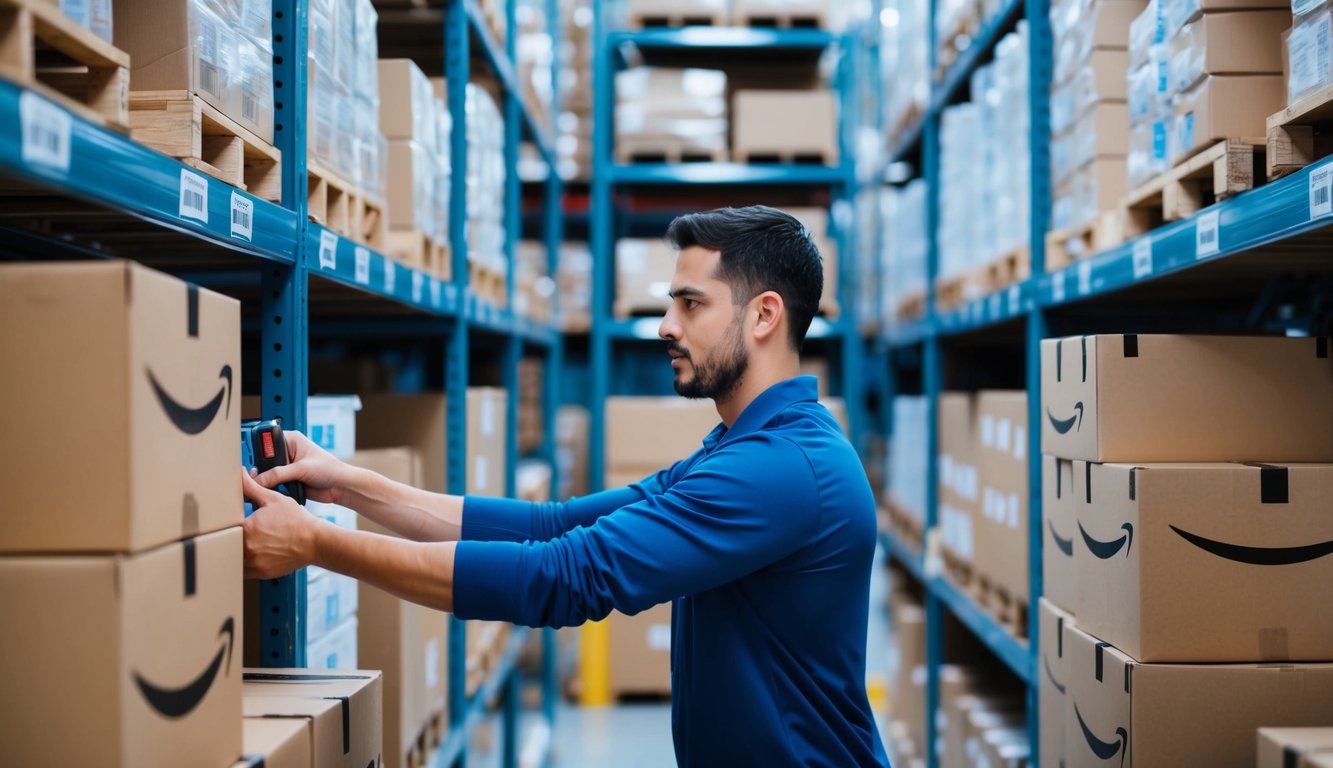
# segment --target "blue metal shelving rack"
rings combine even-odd
[[[265,414],[280,416],[288,427],[304,429],[312,319],[337,332],[386,339],[444,339],[450,491],[464,492],[465,405],[471,333],[498,338],[502,346],[502,382],[511,389],[511,409],[516,407],[517,363],[523,353],[545,356],[546,439],[538,454],[554,468],[554,419],[562,341],[554,328],[481,303],[467,285],[464,86],[472,72],[471,44],[501,85],[506,126],[508,292],[512,300],[519,185],[516,169],[520,139],[534,143],[545,163],[543,236],[553,276],[562,232],[562,183],[555,169],[554,140],[520,101],[513,34],[502,46],[492,34],[476,0],[445,0],[443,10],[448,106],[455,127],[451,148],[453,179],[450,218],[455,279],[447,282],[397,263],[308,220],[306,202],[307,3],[300,0],[274,0],[275,143],[283,158],[281,202],[260,200],[68,112],[20,85],[0,80],[0,177],[32,186],[41,201],[53,198],[85,208],[91,216],[142,230],[155,245],[103,250],[96,235],[80,240],[24,230],[0,222],[0,248],[20,256],[128,256],[219,288],[258,285],[260,386]],[[431,762],[438,766],[465,765],[470,734],[495,699],[501,699],[506,729],[504,764],[517,765],[518,673],[514,662],[529,630],[516,628],[497,668],[473,698],[464,696],[465,622],[454,619],[449,652],[451,734]],[[303,572],[262,583],[261,651],[266,666],[305,666],[305,580]],[[368,312],[354,321],[314,317],[309,295],[313,284],[345,285]],[[553,632],[543,632],[543,716],[553,724],[556,693]],[[558,1],[548,0],[546,14],[555,45],[561,32]],[[207,190],[203,207],[182,204],[185,183]],[[507,2],[508,27],[515,30],[515,0]],[[516,439],[508,439],[510,467],[517,464]],[[177,245],[188,257],[163,256]],[[236,212],[250,213],[248,228]],[[43,215],[39,202],[29,213]]]

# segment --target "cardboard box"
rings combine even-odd
[[[362,396],[362,410],[357,414],[358,446],[363,449],[408,446],[414,448],[421,458],[423,489],[438,493],[446,492],[447,440],[447,396],[441,392],[415,395],[379,394]]]
[[[312,734],[309,724],[301,719],[275,718],[243,718],[242,723],[244,758],[231,768],[308,768],[312,767]]]
[[[438,151],[435,106],[435,92],[430,81],[414,61],[407,59],[381,59],[377,61],[380,98],[379,129],[386,139],[418,142],[427,151]]]
[[[1066,458],[1100,461],[1164,462],[1169,461],[1333,461],[1333,430],[1310,429],[1311,424],[1333,424],[1333,366],[1328,357],[1328,338],[1295,338],[1151,335],[1099,335],[1042,341],[1043,452]]]
[[[1186,24],[1215,13],[1228,11],[1274,9],[1291,9],[1292,3],[1285,0],[1163,0],[1162,4],[1166,35],[1168,39],[1176,34]],[[1247,37],[1246,44],[1251,44]]]
[[[1086,6],[1079,2],[1080,10],[1076,12],[1077,20],[1063,38],[1056,40],[1052,86],[1058,86],[1071,80],[1095,51],[1106,50],[1127,51],[1129,46],[1130,26],[1146,5],[1142,0],[1098,0]]]
[[[0,702],[0,730],[7,764],[150,767],[230,765],[242,752],[239,640],[242,633],[242,533],[238,526],[131,555],[0,557],[0,616],[11,617],[0,623],[0,678],[6,682],[7,694]]]
[[[1284,108],[1286,95],[1281,75],[1261,75],[1257,76],[1208,76],[1189,91],[1179,95],[1175,98],[1172,162],[1179,163],[1196,152],[1226,138],[1262,138],[1266,136],[1266,121],[1268,116]]]
[[[626,239],[616,241],[616,291],[613,312],[617,317],[628,317],[635,314],[646,313],[664,314],[671,306],[670,292],[676,264],[677,252],[662,239]]]
[[[1039,639],[1040,657],[1036,673],[1040,679],[1038,685],[1039,739],[1039,765],[1057,766],[1066,764],[1066,718],[1069,706],[1066,700],[1068,673],[1065,652],[1065,632],[1067,627],[1074,627],[1074,617],[1043,597],[1039,602]]]
[[[714,403],[706,400],[688,400],[677,396],[655,397],[635,397],[613,396],[606,399],[605,412],[606,425],[605,450],[607,468],[618,472],[637,473],[639,478],[666,468],[701,449],[703,440],[720,422]]]
[[[1282,35],[1291,25],[1290,9],[1261,11],[1244,11],[1209,13],[1182,28],[1171,41],[1170,75],[1173,91],[1184,92],[1208,75],[1279,75],[1283,69]]]
[[[311,441],[336,457],[345,461],[356,452],[356,414],[362,406],[358,395],[313,395],[308,398],[306,432]]]
[[[1289,107],[1296,107],[1303,99],[1316,93],[1333,81],[1333,58],[1328,54],[1333,45],[1333,12],[1326,6],[1312,13],[1301,17],[1283,38],[1283,57],[1284,89]]]
[[[8,469],[0,489],[0,525],[0,552],[138,551],[241,523],[243,506],[238,469],[241,370],[239,302],[130,262],[91,262],[0,265],[0,355],[6,371],[0,378],[0,419],[0,461]]]
[[[1024,711],[1021,702],[1014,702],[1002,709],[973,709],[968,714],[965,726],[964,755],[969,766],[1006,765],[997,761],[996,751],[1000,746],[1010,743],[1028,743]]]
[[[1257,768],[1313,768],[1318,764],[1314,761],[1321,757],[1326,760],[1333,759],[1333,728],[1258,728]]]
[[[733,147],[739,159],[770,155],[786,159],[817,155],[826,164],[835,164],[839,157],[837,97],[830,90],[737,90],[733,98]]]
[[[952,556],[965,563],[975,563],[975,530],[981,509],[975,426],[974,397],[969,393],[945,392],[940,395],[937,406],[938,432],[939,515],[937,523],[941,546]]]
[[[382,765],[381,742],[382,684],[380,671],[340,670],[329,672],[314,672],[304,669],[275,669],[246,669],[244,676],[244,711],[247,718],[299,718],[309,721],[312,734],[313,765],[323,768],[364,768]]]
[[[1042,553],[1044,597],[1065,611],[1073,613],[1078,600],[1077,563],[1079,548],[1074,545],[1078,539],[1077,524],[1079,489],[1083,476],[1074,472],[1076,462],[1043,454],[1043,479],[1042,483],[1044,520]]]
[[[891,691],[892,713],[896,720],[902,721],[907,726],[907,734],[913,743],[924,744],[926,740],[926,705],[924,689],[914,684],[915,669],[923,668],[926,662],[926,614],[925,607],[897,593],[891,600],[891,612],[896,645],[890,645],[890,654],[897,653],[896,664],[892,664]]]
[[[436,177],[431,156],[422,144],[413,141],[391,140],[387,144],[387,190],[388,224],[391,229],[397,230],[414,231],[433,236],[435,216],[445,213],[435,211],[435,191]],[[406,265],[418,268],[426,268],[426,264],[400,258]]]
[[[672,603],[663,603],[632,616],[614,612],[610,615],[610,685],[613,695],[639,694],[656,695],[671,695],[671,685]]]
[[[1256,729],[1261,726],[1333,726],[1333,664],[1246,664],[1206,665],[1142,664],[1077,627],[1066,626],[1067,683],[1066,743],[1068,768],[1103,768],[1112,763],[1130,768],[1178,768],[1182,766],[1208,766],[1212,768],[1247,768],[1254,763]]]
[[[1026,391],[982,390],[976,397],[979,442],[977,452],[980,483],[981,513],[976,519],[976,566],[981,575],[1003,588],[1014,600],[1027,603],[1030,585],[1029,544],[1028,400]]]
[[[1333,613],[1309,609],[1325,600],[1326,585],[1333,580],[1333,558],[1323,557],[1333,536],[1333,517],[1328,516],[1328,500],[1333,497],[1333,465],[1153,464],[1076,464],[1085,474],[1083,503],[1078,504],[1078,600],[1076,608],[1080,626],[1142,662],[1317,661],[1333,659]]]
[[[566,405],[559,408],[556,415],[556,467],[558,479],[556,493],[557,501],[588,494],[589,477],[588,466],[590,419],[587,409],[577,405]]]
[[[135,91],[191,91],[225,114],[231,112],[227,99],[236,63],[238,35],[229,20],[223,19],[202,2],[191,0],[116,0],[113,4],[114,44],[131,57],[129,88]]]
[[[498,497],[508,495],[507,435],[508,409],[508,393],[501,388],[471,387],[467,389],[467,463],[469,470],[467,481],[467,493],[473,495]]]

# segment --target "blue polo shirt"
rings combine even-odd
[[[633,485],[559,503],[542,504],[467,497],[454,571],[455,612],[460,618],[502,620],[532,626],[569,626],[606,617],[613,609],[631,614],[673,600],[672,643],[673,731],[677,761],[683,766],[888,766],[864,688],[870,576],[876,535],[875,502],[860,460],[835,420],[817,401],[816,379],[803,376],[773,385],[754,400],[728,429],[720,423],[692,456]]]

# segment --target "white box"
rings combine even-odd
[[[308,397],[307,409],[307,436],[317,445],[333,454],[337,458],[345,460],[350,459],[356,450],[355,437],[356,412],[361,409],[361,401],[357,395],[324,395]]]
[[[311,644],[328,635],[343,622],[356,616],[358,607],[358,582],[353,578],[328,571],[322,571],[314,575],[308,574],[307,589],[306,623],[307,643]]]
[[[306,648],[307,656],[307,667],[314,669],[355,669],[357,665],[357,641],[358,623],[356,618],[352,617],[321,638],[312,642],[307,642]]]

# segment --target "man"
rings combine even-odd
[[[679,395],[713,399],[722,420],[692,456],[638,483],[560,504],[433,495],[342,464],[296,433],[288,437],[293,463],[243,482],[257,509],[245,522],[246,570],[251,578],[270,578],[312,563],[359,578],[402,597],[470,619],[504,620],[532,626],[566,626],[606,617],[613,609],[632,614],[673,600],[673,732],[677,761],[684,766],[888,766],[864,690],[868,595],[876,526],[874,499],[858,457],[829,413],[818,404],[816,379],[799,375],[799,352],[822,292],[822,259],[800,222],[773,208],[751,207],[692,214],[673,221],[666,236],[680,251],[671,290],[672,304],[660,325]],[[311,499],[341,503],[414,541],[340,530],[317,520],[271,488],[287,480],[305,481]]]

